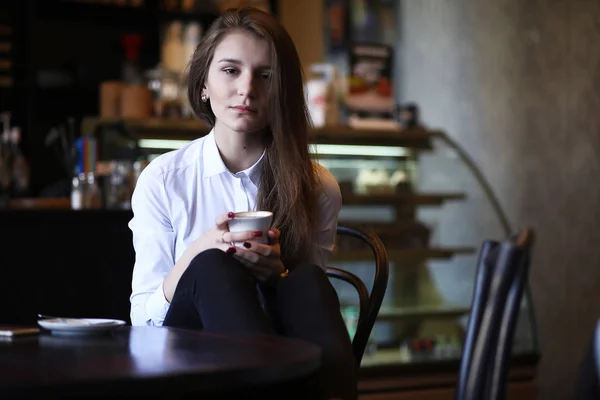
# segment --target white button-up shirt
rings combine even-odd
[[[215,225],[217,215],[230,211],[237,212],[254,210],[261,172],[262,156],[252,167],[234,174],[229,171],[222,160],[215,141],[214,131],[190,143],[178,150],[166,153],[153,160],[142,172],[137,182],[132,198],[133,217],[129,224],[133,234],[133,244],[136,255],[132,281],[131,314],[132,325],[162,325],[170,304],[165,298],[163,290],[163,280],[189,245]],[[330,173],[318,165],[321,192],[318,197],[318,229],[314,251],[306,260],[325,268],[334,246],[338,216],[342,203],[339,185]]]

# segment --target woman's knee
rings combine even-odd
[[[300,264],[294,268],[293,272],[289,274],[288,278],[285,279],[290,282],[303,282],[309,284],[315,282],[319,282],[328,281],[328,279],[324,269],[314,264],[307,263],[303,264]]]
[[[195,256],[190,263],[184,274],[189,276],[192,275],[195,277],[208,277],[212,276],[224,267],[237,261],[230,255],[219,249],[208,249]]]
[[[304,301],[314,300],[316,302],[322,301],[323,296],[336,295],[335,290],[328,279],[325,271],[319,266],[312,264],[300,264],[286,278],[282,279],[278,286],[278,293],[281,298],[295,297],[304,299]]]

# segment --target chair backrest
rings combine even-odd
[[[533,241],[533,233],[531,229],[524,229],[516,239],[499,243],[491,241],[484,242],[478,262],[472,306],[458,379],[456,396],[457,400],[474,399],[502,399],[505,395],[505,385],[511,348],[522,297],[527,280],[531,248]]]
[[[474,345],[477,339],[489,292],[495,261],[497,257],[499,242],[489,240],[483,242],[478,257],[476,271],[474,288],[471,305],[471,308],[467,325],[465,338],[459,371],[456,394],[456,399],[461,400],[465,398],[466,385],[473,354]]]
[[[371,333],[385,295],[388,280],[389,270],[389,265],[387,253],[383,244],[376,234],[366,229],[344,225],[338,225],[336,234],[348,236],[361,240],[367,244],[373,253],[375,264],[375,274],[370,293],[361,279],[351,272],[331,267],[327,267],[327,275],[332,278],[340,279],[349,283],[354,286],[358,293],[360,302],[359,311],[359,316],[355,334],[352,342],[357,369],[359,367]]]
[[[596,372],[596,375],[598,379],[597,381],[599,386],[599,392],[600,390],[600,320],[598,320],[595,331],[594,332],[594,356]]]
[[[600,318],[596,324],[590,343],[586,347],[579,368],[575,385],[574,399],[579,400],[596,400],[600,398]]]
[[[532,229],[525,229],[513,240],[520,252],[518,263],[515,267],[516,271],[507,297],[501,324],[498,333],[497,345],[493,347],[492,362],[492,366],[488,391],[490,398],[495,399],[502,399],[506,398],[506,382],[508,374],[508,367],[522,299],[528,279],[530,266],[531,250],[534,239]]]

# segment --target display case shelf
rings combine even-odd
[[[381,309],[378,316],[378,320],[396,320],[403,319],[426,318],[456,318],[468,314],[471,308],[451,305],[443,305],[441,306],[421,306],[411,307],[387,308],[385,307]]]
[[[311,134],[313,142],[321,144],[341,144],[367,146],[392,146],[409,148],[415,150],[429,150],[431,146],[431,139],[438,134],[420,128],[400,130],[356,129],[340,125],[312,129]],[[196,120],[173,120],[157,118],[135,119],[88,117],[83,120],[82,124],[83,132],[92,133],[102,128],[125,129],[133,133],[140,139],[181,140],[193,140],[208,133],[210,129],[204,124]]]
[[[437,206],[442,205],[445,201],[459,200],[463,200],[467,197],[465,193],[394,193],[392,194],[344,194],[343,197],[344,204],[351,205],[393,205],[402,204],[419,205],[428,206],[426,205]]]
[[[377,369],[384,367],[393,367],[396,373],[403,371],[415,373],[421,372],[444,371],[457,371],[459,366],[460,354],[451,350],[447,351],[433,352],[416,356],[404,354],[397,348],[391,349],[378,349],[376,353],[364,355],[361,365],[362,370]],[[525,352],[514,355],[511,361],[514,369],[511,372],[523,378],[531,378],[536,374],[532,368],[539,361],[539,355],[532,353]]]
[[[438,248],[412,249],[387,249],[388,256],[391,261],[399,265],[419,263],[431,259],[439,259],[437,260],[449,259],[457,255],[466,255],[475,253],[476,249],[472,247],[451,247],[445,248],[442,247]],[[373,261],[373,255],[371,250],[344,250],[334,254],[332,257],[332,262],[366,262]]]

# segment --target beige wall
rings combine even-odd
[[[600,187],[597,183],[600,169],[600,2],[589,0],[399,0],[399,86],[401,99],[414,101],[421,105],[425,123],[444,129],[472,155],[492,184],[515,226],[531,224],[538,232],[531,272],[531,285],[539,330],[542,357],[539,367],[540,399],[573,399],[573,388],[579,362],[600,312],[600,228]],[[475,221],[466,215],[447,236],[455,236],[459,226],[471,223],[471,231],[479,231]]]

